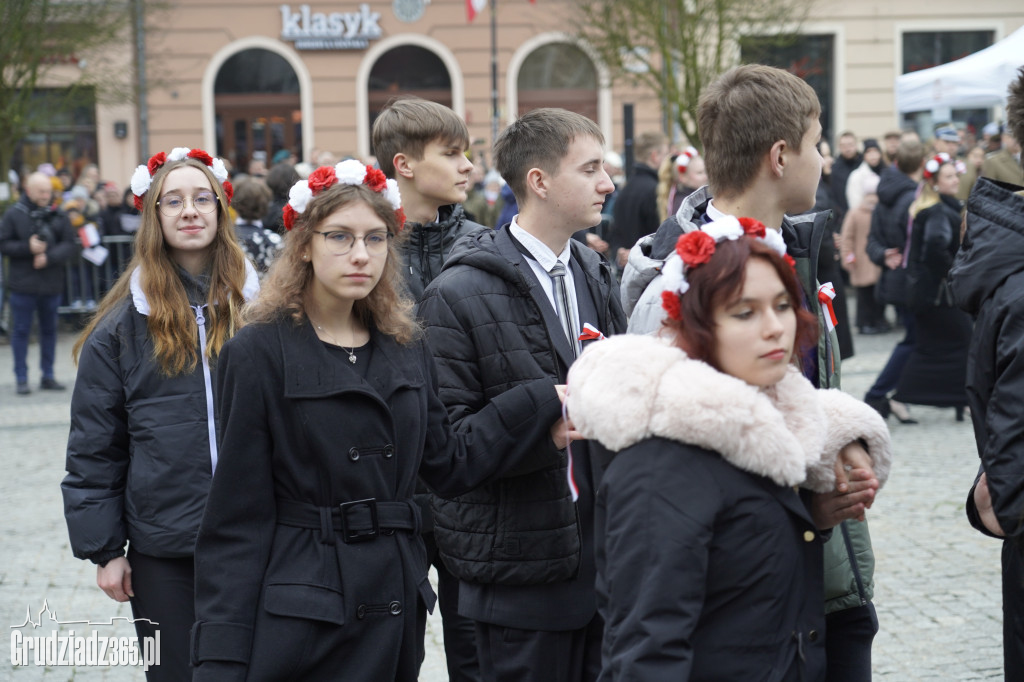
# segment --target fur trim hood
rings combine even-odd
[[[148,317],[151,309],[147,298],[141,284],[141,267],[136,267],[131,274],[130,283],[130,290],[134,307],[141,314]],[[242,291],[243,297],[246,302],[252,301],[259,292],[260,287],[258,275],[255,269],[248,259],[245,259],[246,277]]]
[[[875,474],[881,484],[887,479],[891,464],[891,444],[885,422],[872,408],[839,390],[818,390],[794,368],[777,385],[761,390],[691,358],[664,339],[639,335],[621,335],[590,345],[569,371],[568,413],[576,428],[585,436],[616,452],[651,437],[660,437],[713,450],[734,466],[786,486],[801,485],[817,492],[828,492],[836,486],[833,464],[840,450],[849,443],[862,438],[872,458]]]

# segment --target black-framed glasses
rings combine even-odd
[[[389,231],[375,231],[359,237],[344,231],[314,231],[315,234],[323,235],[326,247],[332,255],[344,255],[350,252],[358,239],[362,239],[367,253],[374,256],[379,256],[387,253],[388,245],[393,236]]]
[[[180,215],[184,208],[186,198],[175,194],[170,194],[157,201],[157,205],[162,214],[168,217],[176,217]],[[218,200],[216,193],[205,191],[201,191],[192,197],[188,197],[197,211],[206,214],[213,212],[217,208]]]

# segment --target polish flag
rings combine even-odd
[[[488,0],[466,0],[467,21],[472,22],[477,14],[483,10],[488,5]],[[535,4],[535,0],[529,0],[531,4]]]

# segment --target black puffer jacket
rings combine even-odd
[[[472,234],[455,247],[441,275],[427,289],[419,305],[419,315],[427,321],[430,343],[438,365],[439,393],[457,430],[505,429],[505,424],[484,421],[478,414],[485,404],[509,399],[511,388],[540,378],[564,384],[566,370],[553,345],[539,301],[547,298],[539,284],[521,271],[523,259],[506,230],[494,231],[486,228]],[[567,458],[563,451],[554,466],[522,475],[511,474],[451,501],[435,497],[435,537],[446,565],[459,579],[478,583],[516,585],[551,583],[571,578],[579,566],[581,546],[576,512],[567,483]],[[608,264],[586,247],[571,240],[573,256],[585,272],[587,288],[598,307],[601,331],[608,335],[625,331],[625,322]],[[557,453],[549,439],[543,446]]]
[[[58,209],[44,209],[36,206],[25,195],[4,214],[0,228],[0,254],[10,257],[10,265],[5,286],[11,291],[29,295],[56,295],[64,291],[64,264],[79,251],[67,214]],[[34,256],[29,247],[30,236],[38,234],[41,229],[46,234],[47,248],[47,266],[37,270],[33,265]],[[33,217],[33,213],[39,215],[38,219]]]
[[[661,222],[657,207],[657,189],[658,181],[657,170],[643,163],[637,163],[634,175],[618,193],[613,209],[614,219],[611,237],[611,245],[613,252],[618,248],[631,249],[638,239],[655,231]]]
[[[914,218],[907,274],[907,303],[912,311],[918,312],[937,307],[950,307],[945,281],[960,244],[961,205],[957,197],[942,195],[939,202],[920,211]]]
[[[461,204],[450,205],[439,208],[438,221],[424,224],[407,222],[404,228],[408,235],[400,247],[404,266],[403,273],[412,298],[418,301],[426,287],[440,272],[455,243],[464,236],[485,226],[469,221]]]
[[[1020,536],[1024,531],[1024,488],[1021,483],[1020,464],[1024,459],[1024,440],[1021,436],[1021,397],[1024,393],[1024,232],[1024,197],[1022,188],[980,177],[969,197],[967,207],[967,231],[949,274],[949,283],[957,306],[976,317],[968,360],[966,389],[982,467],[986,473],[996,518],[1008,536]],[[975,528],[988,535],[978,516],[972,488],[967,501],[967,516]]]
[[[71,406],[71,424],[66,461],[67,474],[61,485],[72,551],[76,557],[99,563],[123,555],[127,540],[142,554],[167,558],[191,556],[212,477],[215,448],[209,436],[215,432],[212,387],[207,391],[206,368],[201,360],[191,372],[171,377],[164,375],[153,359],[153,344],[146,325],[149,305],[141,288],[137,269],[132,280],[132,297],[110,312],[89,336],[82,348]],[[195,315],[204,309],[205,294],[186,285]],[[251,268],[243,293],[250,299],[259,290],[255,272]]]

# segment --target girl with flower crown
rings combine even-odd
[[[849,500],[862,513],[889,470],[890,444],[883,420],[870,407],[837,390],[816,390],[799,370],[799,357],[817,339],[816,318],[801,307],[801,288],[779,235],[756,221],[727,217],[682,236],[665,267],[663,302],[668,316],[662,336],[624,335],[590,345],[569,371],[567,409],[578,431],[612,451],[597,497],[598,604],[605,623],[601,680],[823,680],[825,675],[822,542],[830,520],[809,491],[830,492],[836,485],[835,463],[840,450],[852,440],[861,439],[872,456],[876,480],[850,475]]]
[[[73,554],[97,564],[97,583],[114,601],[130,601],[139,638],[160,632],[160,664],[147,670],[148,680],[180,680],[189,677],[188,635],[193,619],[193,555],[195,539],[218,455],[211,371],[223,347],[241,323],[241,306],[259,290],[256,275],[237,243],[228,212],[232,191],[223,163],[199,149],[180,148],[157,154],[137,169],[131,183],[137,207],[142,211],[133,257],[74,346],[78,374],[72,399],[66,476],[61,486]]]
[[[906,254],[908,308],[913,315],[917,342],[901,375],[893,400],[905,403],[954,408],[956,419],[961,421],[967,401],[966,387],[967,364],[973,325],[971,317],[955,305],[947,283],[947,275],[959,248],[963,206],[957,196],[963,164],[943,152],[925,161],[919,195],[910,206],[909,214],[912,221]]]
[[[504,431],[454,433],[438,396],[433,358],[411,316],[411,301],[405,299],[396,245],[404,221],[396,182],[354,160],[320,168],[294,186],[284,212],[285,246],[266,277],[259,297],[247,311],[247,326],[223,348],[217,378],[220,406],[220,463],[199,534],[196,551],[197,615],[192,644],[194,680],[416,680],[422,658],[426,610],[434,605],[414,494],[418,475],[440,494],[457,495],[513,467],[524,472],[550,466],[546,449],[533,447],[539,438],[566,438],[558,392],[548,379],[519,385],[515,401],[494,400],[483,408],[508,427]]]

